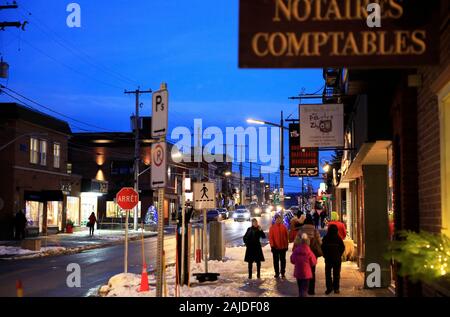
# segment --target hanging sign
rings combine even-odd
[[[239,15],[239,68],[308,68],[339,67],[400,67],[439,63],[439,38],[440,4],[439,0],[326,0],[240,0]],[[379,4],[379,9],[373,9],[373,4]]]
[[[314,176],[318,176],[319,172],[318,166],[319,162],[318,148],[304,148],[300,146],[300,127],[298,123],[290,123],[289,126],[289,176],[292,177]]]
[[[344,113],[343,104],[315,104],[305,105],[303,104],[299,106],[300,124],[300,147],[344,147]]]

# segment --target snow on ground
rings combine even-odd
[[[178,296],[186,297],[298,297],[298,290],[296,281],[293,275],[294,266],[290,262],[291,246],[287,254],[286,279],[275,279],[273,270],[270,246],[266,245],[263,249],[265,260],[261,265],[261,279],[256,279],[256,265],[254,265],[253,280],[248,279],[247,263],[244,261],[245,247],[235,247],[227,248],[224,261],[208,261],[208,272],[213,273],[220,273],[218,281],[198,283],[192,273],[204,273],[204,262],[198,264],[191,261],[191,270],[190,287],[182,287]],[[139,274],[122,273],[112,277],[107,285],[102,286],[99,292],[100,296],[117,297],[156,297],[156,281],[153,273],[149,273],[150,291],[139,293],[141,277]],[[363,276],[354,262],[343,262],[341,276],[341,293],[328,296],[351,297],[355,296],[366,297],[389,297],[393,295],[387,289],[372,290],[364,289]],[[324,296],[325,287],[324,264],[323,257],[320,257],[316,270],[316,296]],[[167,267],[166,275],[167,289],[167,296],[175,297],[174,281],[175,267]]]
[[[7,246],[0,246],[0,255],[5,255],[14,256],[12,255],[22,256],[26,255],[28,257],[35,257],[45,255],[62,253],[67,249],[63,247],[41,247],[40,251],[34,251],[26,249],[23,249],[19,247]]]
[[[222,261],[208,261],[208,272],[215,273],[220,273],[219,280],[214,282],[206,282],[199,284],[193,275],[195,273],[204,273],[204,262],[200,263],[191,262],[191,283],[190,287],[184,286],[180,289],[180,295],[184,297],[239,297],[256,296],[256,294],[245,289],[245,286],[251,285],[247,278],[247,263],[243,261],[243,256],[245,252],[245,247],[226,248],[226,258]],[[157,295],[155,290],[156,280],[154,274],[149,274],[150,291],[141,293],[138,291],[141,283],[141,278],[140,274],[122,273],[112,277],[109,281],[108,285],[102,286],[100,292],[101,296],[116,297],[153,297]],[[170,298],[175,296],[175,266],[167,268],[166,274],[167,288],[167,294]],[[264,248],[265,253],[270,252],[270,246]]]

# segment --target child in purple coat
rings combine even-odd
[[[297,237],[296,240],[302,240],[300,241],[296,241],[297,246],[294,250],[292,254],[290,259],[291,263],[295,265],[294,276],[297,280],[299,291],[299,297],[306,297],[308,289],[310,279],[312,278],[312,267],[316,265],[317,261],[316,257],[312,251],[309,246],[309,240],[307,235],[303,234],[301,237]]]

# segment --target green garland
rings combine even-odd
[[[402,231],[399,235],[399,240],[391,243],[387,257],[394,260],[400,264],[398,274],[402,276],[407,276],[413,281],[433,282],[439,279],[447,279],[450,275],[450,240],[446,235],[440,234],[434,234],[423,231],[419,233],[408,231]]]

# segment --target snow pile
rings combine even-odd
[[[227,248],[225,261],[208,261],[208,271],[214,273],[220,273],[219,281],[198,283],[193,273],[204,273],[204,262],[200,263],[191,263],[191,283],[190,287],[184,285],[180,290],[180,296],[185,297],[241,297],[254,296],[257,294],[240,289],[249,285],[247,278],[247,263],[243,261],[243,255],[246,249],[242,247],[235,247],[233,248]],[[156,283],[156,279],[154,274],[149,273],[149,279],[150,291],[141,293],[139,290],[141,279],[140,274],[122,273],[111,277],[107,285],[102,286],[99,292],[100,296],[115,297],[156,297],[156,292],[155,287]],[[167,296],[171,297],[175,297],[175,267],[173,266],[166,269]]]
[[[15,256],[21,256],[34,257],[46,255],[51,255],[63,253],[66,249],[67,248],[61,247],[43,247],[38,251],[34,251],[26,249],[23,249],[19,247],[7,246],[0,246],[0,255]]]

